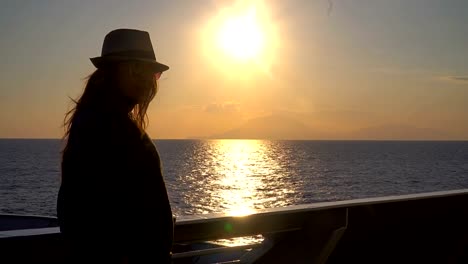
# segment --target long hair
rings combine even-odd
[[[86,84],[82,95],[77,99],[71,99],[74,106],[65,114],[64,123],[64,135],[63,140],[67,143],[75,118],[78,112],[88,107],[106,107],[112,100],[124,96],[117,90],[116,69],[116,65],[104,68],[98,68],[86,78]],[[154,77],[149,84],[150,88],[147,95],[141,102],[137,102],[133,108],[129,113],[129,117],[139,128],[143,132],[148,123],[147,110],[150,103],[157,93],[157,81]],[[133,67],[130,63],[129,67]]]

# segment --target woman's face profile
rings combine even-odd
[[[137,62],[125,62],[119,64],[117,68],[117,75],[118,85],[123,95],[131,99],[136,103],[142,102],[146,100],[156,84],[155,75],[154,71],[146,64]]]

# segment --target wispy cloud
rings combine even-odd
[[[371,68],[370,71],[373,72],[388,75],[398,75],[411,76],[423,80],[429,79],[435,81],[451,82],[462,83],[468,83],[468,75],[452,75],[442,72],[432,71],[428,69],[418,68],[407,68],[401,67],[403,68],[381,67],[377,67],[375,68]]]
[[[443,81],[455,82],[460,83],[468,83],[468,76],[440,76],[436,79]]]
[[[370,68],[369,71],[372,72],[390,75],[411,75],[415,76],[428,75],[432,75],[433,73],[432,71],[425,69],[421,68],[417,68],[393,67],[376,67],[374,68]]]
[[[240,108],[240,103],[232,102],[225,102],[221,103],[212,103],[205,106],[205,111],[211,113],[232,113],[239,112]]]
[[[468,83],[468,76],[453,76],[449,78],[453,79],[451,80],[460,81],[467,81]]]

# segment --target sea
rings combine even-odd
[[[262,140],[154,140],[162,160],[164,176],[174,214],[178,217],[215,213],[231,215],[246,215],[261,209],[322,202],[419,193],[468,188],[468,141],[314,141]],[[0,139],[0,213],[56,216],[56,202],[60,181],[60,153],[64,143],[58,139]]]

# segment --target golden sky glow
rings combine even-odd
[[[247,60],[261,60],[260,56],[266,44],[264,31],[260,26],[257,20],[255,7],[251,6],[244,14],[242,14],[237,17],[228,17],[221,26],[217,35],[217,43],[222,50],[229,56],[233,57],[235,59],[244,61]]]
[[[146,1],[126,2],[82,0],[53,3],[38,1],[7,1],[0,10],[0,57],[0,137],[59,138],[63,136],[62,121],[71,104],[69,97],[75,98],[81,94],[85,77],[95,70],[88,58],[100,55],[104,35],[115,28],[136,28],[150,32],[157,59],[169,65],[171,69],[162,75],[158,94],[148,110],[150,124],[147,131],[152,138],[253,138],[298,139],[468,139],[468,43],[467,18],[468,2],[461,1],[417,0],[374,1],[334,1],[329,13],[330,1],[274,0],[254,0]]]
[[[207,21],[202,30],[201,37],[205,58],[209,61],[228,78],[235,79],[239,79],[239,73],[242,72],[242,78],[258,72],[269,75],[271,66],[278,55],[279,39],[277,35],[277,26],[270,16],[269,6],[263,1],[234,1],[227,5],[223,5],[219,6],[217,12]]]

